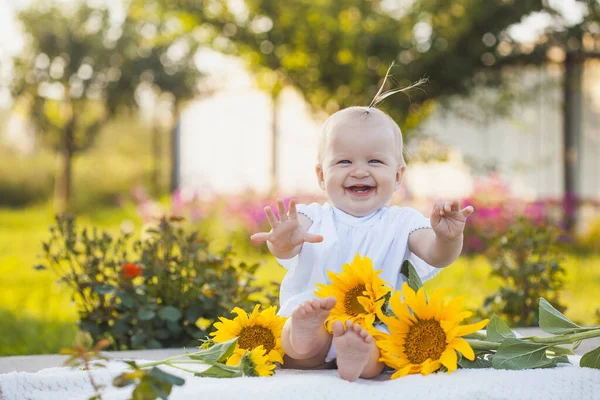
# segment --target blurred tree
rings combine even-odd
[[[510,65],[561,65],[563,74],[562,86],[563,94],[563,182],[565,226],[569,229],[574,227],[576,216],[576,204],[579,199],[578,187],[580,154],[581,149],[583,97],[582,79],[584,66],[587,60],[600,58],[600,3],[596,0],[572,0],[568,2],[549,1],[539,18],[549,22],[540,36],[531,43],[519,43],[505,33],[500,36],[489,37],[498,44],[483,56],[497,69]]]
[[[45,143],[58,152],[59,164],[55,186],[55,203],[58,211],[68,210],[70,206],[73,155],[91,146],[101,127],[120,110],[137,108],[151,92],[158,99],[171,98],[171,103],[175,105],[194,94],[196,78],[199,74],[192,61],[195,44],[186,38],[180,20],[170,20],[161,15],[152,16],[150,12],[134,5],[126,8],[118,7],[113,2],[111,9],[93,7],[84,2],[64,4],[36,5],[18,14],[26,35],[25,51],[14,59],[14,69],[11,87],[17,112],[23,112],[35,127]],[[158,106],[152,114],[158,114]]]
[[[369,105],[390,63],[395,61],[393,86],[408,86],[424,77],[429,77],[429,83],[418,90],[390,97],[382,107],[400,123],[407,133],[431,113],[435,100],[447,95],[468,93],[475,86],[479,77],[477,73],[489,65],[484,55],[495,48],[484,40],[490,35],[496,37],[527,14],[544,8],[543,0],[430,0],[394,2],[379,0],[297,0],[291,1],[263,0],[223,1],[176,2],[178,10],[212,25],[213,43],[215,50],[242,56],[271,95],[274,104],[282,88],[289,85],[299,90],[315,110],[330,113],[349,105]],[[276,166],[277,133],[274,128],[272,165]],[[277,171],[272,170],[272,181],[277,182]],[[168,8],[168,1],[162,2]]]

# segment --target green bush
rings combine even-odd
[[[557,228],[545,224],[539,225],[524,217],[518,217],[505,233],[497,236],[486,254],[492,267],[492,275],[500,278],[503,283],[499,290],[485,299],[482,316],[496,314],[513,326],[537,326],[539,317],[538,302],[540,297],[544,297],[562,313],[567,308],[559,302],[559,291],[563,288],[565,271],[561,264],[559,250],[557,246],[560,232]]]
[[[254,273],[259,265],[233,264],[229,247],[218,253],[209,252],[207,243],[198,237],[196,232],[187,233],[177,221],[162,219],[155,228],[146,229],[146,238],[134,240],[131,234],[123,233],[114,237],[94,229],[77,230],[73,217],[56,217],[57,225],[50,228],[50,239],[43,243],[45,263],[57,271],[61,281],[72,289],[80,317],[79,328],[90,332],[96,341],[104,337],[112,338],[113,349],[128,349],[195,346],[198,340],[206,336],[208,327],[220,316],[226,316],[235,306],[250,310],[262,289],[254,285]]]

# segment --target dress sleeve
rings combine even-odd
[[[322,209],[324,207],[317,203],[313,203],[309,205],[299,204],[297,206],[297,213],[305,216],[314,223],[321,218],[323,212]]]
[[[413,253],[412,253],[407,245],[405,260],[408,260],[414,267],[422,281],[424,282],[432,278],[440,272],[440,268],[433,267]],[[430,219],[425,217],[417,210],[410,208],[405,208],[406,215],[405,226],[408,230],[409,234],[417,230],[424,229],[431,229]]]
[[[299,258],[299,254],[289,259],[282,259],[276,258],[277,262],[283,267],[288,270],[293,270],[298,263]]]

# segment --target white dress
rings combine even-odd
[[[415,230],[431,228],[430,220],[415,209],[395,206],[381,208],[368,216],[354,217],[327,203],[323,205],[314,203],[310,205],[297,205],[297,211],[311,220],[312,224],[307,232],[322,235],[324,239],[321,243],[304,243],[300,254],[290,259],[278,259],[279,263],[288,270],[280,287],[280,305],[279,316],[289,316],[296,305],[316,297],[314,293],[317,283],[330,284],[326,271],[341,272],[343,264],[350,263],[358,253],[371,259],[376,270],[382,270],[380,277],[392,285],[397,291],[406,279],[400,272],[403,261],[408,260],[412,263],[423,282],[435,276],[441,270],[428,264],[409,251],[408,244],[409,234]],[[333,347],[327,357],[328,361],[336,357]]]
[[[322,243],[304,243],[300,254],[290,259],[278,259],[278,262],[288,270],[281,285],[280,292],[280,315],[289,316],[296,305],[315,297],[314,292],[316,283],[331,283],[327,276],[327,271],[341,272],[343,264],[350,263],[358,253],[371,259],[376,270],[382,270],[379,276],[399,290],[405,279],[400,270],[402,264],[406,259],[412,263],[423,282],[435,276],[441,270],[428,264],[408,250],[408,238],[410,233],[419,229],[431,228],[430,221],[416,210],[408,207],[386,206],[365,217],[354,217],[327,203],[323,205],[314,203],[308,206],[298,204],[297,211],[311,220],[312,224],[308,232],[322,235],[324,239]]]

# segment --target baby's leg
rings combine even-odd
[[[380,353],[375,343],[375,339],[365,330],[358,324],[353,324],[349,319],[346,323],[347,328],[345,331],[342,323],[338,321],[334,322],[332,327],[333,337],[333,342],[337,355],[337,364],[340,378],[352,382],[360,378],[372,378],[380,374],[385,364],[378,361]]]
[[[282,346],[287,356],[295,361],[291,363],[286,362],[283,366],[295,368],[313,368],[324,363],[324,359],[328,352],[332,338],[324,327],[324,323],[335,303],[335,298],[331,297],[325,299],[314,299],[303,303],[296,307],[292,313],[291,317],[285,323],[282,334]]]

